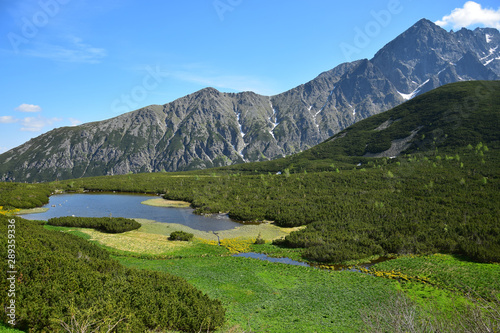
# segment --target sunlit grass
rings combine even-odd
[[[14,214],[18,215],[35,214],[48,212],[49,208],[45,208],[39,207],[37,208],[25,209],[21,209],[17,212]]]
[[[223,332],[237,326],[246,332],[361,332],[364,326],[359,310],[372,308],[384,303],[384,299],[387,294],[396,290],[394,281],[380,279],[364,274],[348,272],[332,272],[311,268],[272,263],[249,258],[240,258],[228,256],[220,257],[214,256],[164,260],[147,260],[128,257],[119,257],[120,262],[127,266],[168,272],[185,278],[191,283],[211,297],[222,301],[226,310],[227,321]]]
[[[162,207],[181,208],[185,208],[190,207],[191,204],[189,202],[181,201],[168,200],[161,198],[156,198],[147,200],[141,202],[141,204],[158,207]]]
[[[425,256],[407,256],[399,258],[395,260],[380,263],[374,266],[375,270],[388,272],[391,271],[406,275],[423,277],[433,284],[451,291],[459,291],[463,293],[476,293],[482,297],[490,298],[494,295],[500,296],[500,264],[496,263],[477,263],[465,260],[464,258],[446,254],[436,254]]]
[[[445,278],[449,274],[453,275],[452,281],[464,283],[482,274],[478,281],[491,281],[497,277],[499,265],[470,263],[448,255],[419,256],[409,255],[375,265],[373,269],[362,272],[335,272],[309,267],[295,267],[247,258],[235,258],[230,255],[239,252],[260,252],[272,255],[300,259],[301,250],[282,248],[268,242],[260,245],[254,244],[255,238],[223,238],[219,247],[215,239],[196,238],[191,242],[168,241],[168,233],[179,226],[143,220],[141,229],[121,234],[110,235],[87,229],[59,228],[72,233],[81,233],[111,250],[115,258],[127,266],[168,272],[183,277],[210,296],[221,300],[227,311],[227,323],[220,332],[238,332],[259,331],[277,332],[342,331],[364,331],[363,315],[392,300],[389,296],[397,290],[414,302],[418,316],[423,320],[450,321],[470,304],[463,293],[438,283],[437,277]],[[499,290],[495,283],[490,283],[492,289]],[[158,233],[150,233],[153,229]]]
[[[10,325],[2,323],[0,323],[0,332],[3,333],[21,333],[24,332],[10,327]]]
[[[98,242],[100,244],[119,250],[133,252],[139,254],[146,254],[157,255],[170,253],[174,250],[179,248],[193,246],[190,242],[169,241],[167,236],[148,233],[135,230],[118,234],[103,233],[92,229],[80,229],[80,231],[90,236],[90,240]]]
[[[231,239],[235,238],[256,239],[260,234],[263,239],[269,241],[287,236],[290,232],[304,228],[305,227],[289,228],[281,228],[272,223],[263,223],[259,224],[243,224],[235,228],[216,232],[220,239]],[[139,230],[142,232],[169,236],[172,231],[182,231],[194,234],[195,237],[207,240],[218,240],[217,236],[213,233],[190,228],[190,227],[181,224],[156,222],[151,220],[141,219],[135,219],[143,225]]]

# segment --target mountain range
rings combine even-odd
[[[500,32],[491,28],[464,29],[449,32],[423,18],[377,52],[371,60],[364,59],[340,65],[319,75],[315,79],[278,95],[264,96],[250,92],[224,93],[212,88],[206,88],[164,105],[152,105],[103,121],[55,129],[0,155],[0,181],[39,181],[142,172],[177,171],[229,165],[243,162],[269,160],[303,151],[328,139],[358,121],[390,109],[414,97],[448,83],[473,80],[500,80]]]

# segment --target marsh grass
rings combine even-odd
[[[153,199],[146,200],[142,202],[141,203],[141,204],[158,207],[162,207],[181,208],[187,208],[191,206],[190,202],[169,200],[161,198],[155,198]]]
[[[187,242],[179,242],[169,241],[167,236],[151,234],[138,231],[132,231],[125,233],[119,234],[120,236],[116,237],[115,234],[107,234],[93,230],[86,229],[82,229],[81,232],[88,234],[92,240],[104,245],[118,250],[132,252],[140,254],[150,254],[155,255],[171,253],[174,250],[179,248],[193,246]]]
[[[387,296],[390,301],[376,309],[364,310],[360,314],[366,325],[366,332],[376,333],[381,332],[410,333],[425,332],[448,333],[465,332],[500,332],[500,303],[498,299],[493,302],[487,301],[477,295],[468,294],[464,296],[453,296],[447,300],[447,305],[440,304],[440,298],[429,298],[425,307],[420,306],[421,301],[408,296],[401,292],[391,293]]]
[[[259,224],[242,224],[242,225],[232,229],[219,231],[217,233],[221,239],[229,238],[230,239],[235,238],[256,239],[260,233],[262,238],[269,241],[287,236],[290,232],[302,229],[305,227],[289,228],[282,228],[277,226],[273,223],[263,223]],[[136,219],[136,221],[140,222],[142,225],[139,231],[147,233],[169,236],[173,231],[182,231],[193,234],[197,238],[216,241],[218,237],[212,233],[191,228],[182,224],[168,223],[163,223],[145,219]]]
[[[245,258],[226,256],[224,257],[201,257],[167,260],[146,260],[128,257],[119,257],[119,261],[126,266],[152,270],[165,271],[184,278],[211,297],[221,300],[226,310],[227,321],[221,332],[356,332],[362,330],[364,324],[359,314],[359,308],[368,309],[384,303],[385,294],[396,290],[395,282],[376,278],[363,274],[348,272],[330,272],[307,267],[293,266]]]
[[[45,224],[44,227],[45,229],[66,232],[75,235],[88,240],[91,240],[92,237],[88,234],[80,230],[86,230],[84,229],[68,227],[50,226],[52,225]]]
[[[395,271],[414,276],[421,276],[427,278],[431,283],[447,290],[465,293],[473,292],[487,299],[494,299],[500,295],[500,264],[496,263],[478,263],[469,261],[465,258],[446,254],[436,254],[425,256],[404,256],[394,260],[388,261],[374,265],[373,268],[382,271]]]
[[[25,209],[20,209],[17,213],[16,211],[16,215],[22,215],[33,214],[44,213],[48,211],[50,209],[48,208],[39,207],[35,208]]]
[[[210,239],[195,237],[192,242],[176,242],[168,240],[169,232],[178,229],[193,230],[187,227],[141,220],[142,228],[121,234],[105,234],[94,230],[56,227],[45,227],[82,235],[111,251],[114,257],[126,266],[168,272],[184,278],[211,297],[222,301],[227,312],[227,324],[218,332],[313,332],[337,331],[348,332],[366,331],[373,332],[451,332],[450,326],[457,332],[464,331],[452,321],[457,316],[472,315],[491,326],[491,320],[481,308],[488,308],[492,303],[483,303],[479,306],[462,292],[459,286],[471,285],[475,292],[498,291],[500,265],[474,263],[449,255],[414,256],[409,255],[374,265],[374,271],[381,272],[380,277],[351,272],[333,272],[307,267],[296,267],[245,258],[235,258],[230,255],[239,252],[257,252],[276,257],[286,257],[300,261],[303,249],[283,248],[270,243],[254,244],[255,238],[222,238],[220,247],[211,233],[197,232]],[[390,271],[395,276],[408,278],[386,279]],[[468,326],[467,331],[475,327],[473,323],[461,323]],[[412,277],[425,277],[425,279],[412,279]],[[250,235],[259,235],[253,231]],[[253,228],[260,226],[248,225]]]
[[[291,248],[281,247],[274,245],[270,243],[266,243],[264,244],[251,244],[250,248],[250,252],[260,253],[265,254],[270,257],[280,258],[283,257],[289,258],[293,260],[300,261],[305,261],[301,256],[303,249]]]

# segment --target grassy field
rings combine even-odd
[[[436,263],[446,259],[448,270],[460,274],[464,269],[470,277],[484,273],[484,279],[475,280],[471,285],[479,289],[486,288],[498,292],[500,288],[497,283],[487,283],[497,277],[499,265],[464,262],[450,256],[439,255],[422,257],[408,256],[375,265],[370,274],[347,271],[332,271],[309,267],[292,266],[253,259],[228,256],[229,250],[214,246],[208,246],[203,242],[194,242],[193,246],[180,248],[175,259],[140,258],[128,255],[115,256],[124,266],[167,272],[182,277],[210,296],[221,300],[226,310],[227,322],[221,332],[340,332],[379,331],[390,332],[411,331],[411,327],[417,327],[417,331],[460,332],[463,323],[455,318],[473,317],[472,312],[479,307],[466,296],[465,292],[435,282],[429,283],[410,278],[388,279],[386,275],[370,275],[383,270],[394,271],[393,267],[399,267],[399,276],[421,276],[424,270],[430,276],[447,276],[442,270],[443,264],[425,268],[422,262],[431,260]],[[298,257],[298,251],[279,248],[269,244],[248,246],[250,251],[267,253],[278,256]],[[463,283],[472,282],[465,276]],[[493,304],[482,302],[481,306]]]
[[[460,332],[454,324],[457,318],[470,317],[470,306],[477,308],[465,296],[470,288],[482,297],[500,292],[500,264],[473,263],[450,255],[404,256],[374,265],[369,274],[349,271],[332,271],[310,267],[293,266],[247,258],[230,256],[235,252],[246,251],[300,259],[301,249],[282,248],[268,243],[258,245],[252,243],[254,238],[224,238],[220,247],[213,239],[199,237],[190,242],[168,241],[168,234],[177,227],[145,220],[141,220],[142,225],[140,229],[118,234],[107,234],[87,229],[46,226],[46,228],[75,234],[108,249],[119,262],[127,267],[171,273],[185,279],[210,297],[220,300],[226,310],[226,321],[220,333],[266,332],[360,332],[385,331],[389,332],[408,331],[414,326],[420,331]],[[377,272],[390,272],[409,277],[425,277],[430,283],[420,282],[415,279],[388,279],[388,274],[373,274]],[[0,332],[16,332],[0,325]],[[411,313],[412,322],[400,321]]]
[[[421,276],[425,277],[434,285],[438,286],[443,289],[465,293],[470,293],[475,296],[489,299],[500,298],[500,264],[496,263],[492,264],[471,262],[463,258],[451,255],[439,254],[417,257],[415,256],[406,256],[374,265],[373,269],[379,271],[386,271],[403,272],[410,276]]]
[[[194,229],[188,227],[180,224],[166,223],[161,223],[144,219],[137,219],[142,225],[140,229],[118,234],[107,234],[91,229],[76,228],[62,229],[74,233],[82,233],[86,235],[86,238],[106,247],[120,251],[136,254],[156,256],[161,255],[168,257],[185,256],[185,253],[196,243],[198,248],[204,244],[216,244],[217,238],[215,234]],[[232,229],[218,232],[219,237],[223,242],[230,242],[231,240],[252,241],[259,237],[265,240],[270,241],[274,239],[284,237],[292,231],[300,229],[304,227],[292,228],[280,228],[271,223],[264,223],[257,225],[253,224],[245,225]],[[182,231],[193,233],[198,240],[194,243],[178,242],[168,242],[168,236],[175,231]],[[201,251],[197,249],[193,251],[197,254]],[[182,250],[182,254],[176,254]],[[298,251],[286,251],[289,253]]]
[[[385,302],[386,295],[396,290],[395,283],[384,279],[378,279],[369,275],[350,272],[330,272],[311,268],[272,263],[248,258],[222,257],[191,258],[167,260],[151,260],[126,257],[119,257],[120,262],[129,267],[162,271],[183,277],[211,297],[221,300],[226,310],[227,321],[225,329],[260,332],[356,332],[362,330],[364,326],[360,313]]]
[[[388,274],[376,276],[363,273],[346,271],[331,271],[310,267],[301,267],[231,256],[234,252],[242,251],[266,253],[272,256],[287,257],[300,260],[300,249],[290,249],[278,247],[269,243],[260,245],[252,244],[251,238],[224,238],[220,247],[213,239],[196,238],[191,242],[168,241],[168,230],[163,223],[160,229],[153,221],[140,221],[144,224],[140,229],[120,234],[110,235],[87,229],[58,228],[80,235],[109,249],[122,264],[128,267],[166,272],[182,277],[211,297],[221,300],[226,310],[226,323],[220,332],[323,332],[396,331],[394,324],[403,330],[416,323],[422,329],[431,326],[448,326],[449,330],[441,327],[442,332],[457,330],[456,326],[451,325],[457,315],[463,317],[471,303],[465,296],[465,290],[458,287],[466,285],[477,291],[498,293],[500,265],[471,263],[449,255],[417,256],[407,256],[377,264],[371,270],[371,274],[375,272],[397,272],[400,276],[417,277],[424,276],[432,283],[420,282],[415,279],[388,279]],[[403,318],[406,313],[412,313],[415,323],[394,322],[394,318]]]

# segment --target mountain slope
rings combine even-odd
[[[449,84],[423,94],[390,110],[360,121],[312,148],[289,157],[261,163],[250,163],[229,167],[234,170],[245,171],[276,172],[287,169],[291,172],[330,170],[333,162],[338,168],[343,166],[350,168],[359,163],[366,164],[373,157],[382,157],[393,158],[405,153],[432,152],[438,149],[448,153],[472,145],[484,144],[500,150],[500,81],[470,81]]]
[[[340,65],[308,82],[284,93],[269,97],[250,92],[234,93],[223,93],[209,87],[164,105],[152,105],[108,120],[71,127],[55,129],[1,155],[0,160],[0,180],[27,181],[38,181],[141,172],[187,170],[229,165],[243,162],[268,160],[303,151],[327,139],[358,121],[392,108],[420,94],[445,84],[465,80],[499,80],[500,70],[500,33],[495,29],[461,30],[457,32],[448,32],[425,19],[418,22],[383,48],[370,60],[366,59]]]
[[[500,81],[470,81],[450,84],[441,87],[424,94],[388,111],[361,121],[334,136],[303,154],[311,158],[315,156],[320,157],[350,156],[371,157],[395,157],[403,152],[410,153],[429,151],[438,148],[450,150],[454,148],[477,144],[481,142],[490,144],[499,142],[500,109]]]

